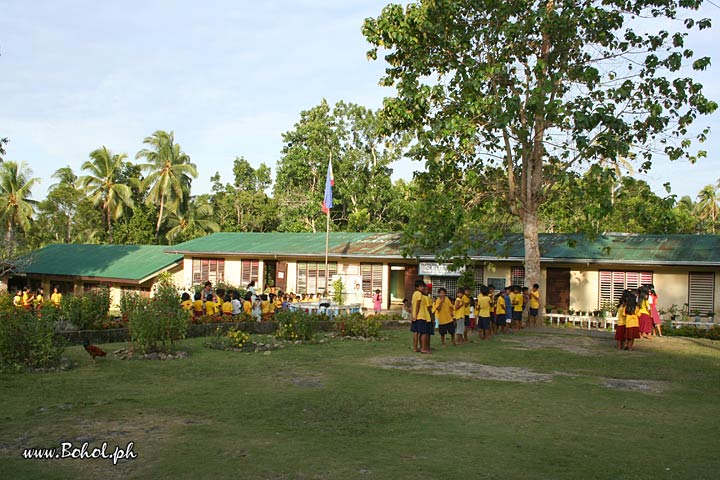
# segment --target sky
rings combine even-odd
[[[220,171],[224,182],[232,181],[232,160],[243,155],[254,167],[266,163],[274,171],[283,146],[281,135],[299,120],[300,112],[318,105],[324,97],[331,104],[341,100],[377,109],[393,90],[377,85],[386,64],[366,59],[367,43],[360,32],[364,18],[378,16],[389,0],[278,0],[265,2],[205,0],[201,2],[158,0],[107,2],[76,0],[0,0],[0,138],[9,136],[6,159],[27,162],[42,182],[33,192],[34,199],[43,199],[55,169],[68,165],[78,172],[91,151],[102,146],[133,159],[144,139],[158,129],[175,132],[175,139],[198,167],[199,177],[193,184],[193,194],[209,193],[211,175]],[[671,181],[673,194],[695,196],[702,187],[720,180],[720,111],[699,119],[698,126],[711,126],[710,140],[703,145],[709,156],[692,166],[683,161],[656,160],[651,173],[637,176],[649,182],[655,191],[665,195],[662,185]],[[693,37],[689,43],[698,56],[712,55],[720,41],[720,0],[704,5],[700,15],[714,19],[714,28]],[[693,77],[704,85],[706,94],[720,103],[720,57],[711,68]],[[404,159],[395,164],[393,178],[409,179],[422,164]]]

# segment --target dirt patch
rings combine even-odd
[[[545,349],[557,349],[582,356],[587,356],[596,355],[599,353],[607,353],[607,339],[586,337],[577,335],[569,336],[554,335],[542,336],[535,336],[527,335],[523,336],[516,336],[512,338],[502,338],[501,341],[519,345],[510,349],[526,350]]]
[[[316,388],[321,389],[325,388],[325,384],[323,382],[323,377],[319,374],[307,372],[301,372],[281,371],[277,373],[277,378],[281,383],[290,384],[302,388]]]
[[[438,361],[424,357],[381,357],[370,360],[372,364],[381,368],[414,371],[438,375],[450,375],[483,380],[492,380],[514,382],[545,382],[553,380],[553,375],[534,372],[528,369],[517,367],[510,367],[494,366],[461,361]]]
[[[647,380],[622,379],[600,378],[600,384],[606,388],[652,394],[659,394],[666,390],[668,386],[667,383],[661,381]]]

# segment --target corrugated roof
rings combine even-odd
[[[63,275],[140,281],[181,261],[184,256],[176,254],[165,253],[166,246],[109,245],[83,244],[53,244],[35,251],[26,257],[28,264],[20,268],[20,273],[54,275]],[[25,262],[21,261],[20,266]]]
[[[711,266],[720,265],[720,235],[670,235],[608,234],[595,237],[588,237],[582,234],[539,234],[542,262],[553,263],[599,263],[665,265],[700,265]],[[258,256],[325,256],[325,233],[245,233],[224,232],[202,237],[171,247],[166,247],[168,252],[190,255],[205,254]],[[359,233],[331,232],[329,242],[329,257],[402,258],[400,233]],[[513,234],[500,241],[487,241],[486,246],[469,252],[470,257],[479,260],[524,260],[524,242],[521,234]],[[435,256],[432,252],[418,253],[419,258],[431,259]]]
[[[325,233],[292,233],[222,232],[199,238],[167,248],[167,252],[187,254],[227,254],[268,256],[272,255],[295,256],[325,256]],[[377,258],[402,257],[400,250],[400,233],[375,233],[331,232],[329,238],[329,257],[373,257]]]

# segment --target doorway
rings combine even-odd
[[[405,274],[406,270],[405,266],[397,265],[390,265],[390,280],[389,284],[390,290],[389,294],[390,300],[388,307],[393,304],[402,304],[405,297]]]

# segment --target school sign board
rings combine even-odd
[[[442,276],[457,277],[461,276],[465,269],[465,266],[455,270],[451,270],[450,268],[452,264],[446,263],[442,264],[438,263],[424,262],[419,263],[419,275]]]

